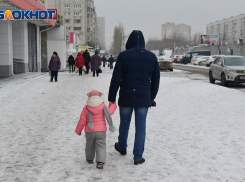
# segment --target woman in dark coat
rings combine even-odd
[[[95,55],[92,56],[91,64],[93,72],[93,77],[95,77],[95,71],[97,75],[97,78],[99,76],[99,72],[101,63],[101,59],[99,55],[98,56],[98,51],[95,51]]]
[[[118,104],[120,113],[120,122],[118,142],[115,143],[115,149],[122,155],[127,155],[127,141],[130,124],[131,119],[133,110],[135,113],[135,138],[133,154],[134,154],[134,164],[136,165],[144,163],[146,161],[143,157],[146,133],[146,117],[148,112],[148,108],[154,105],[154,100],[157,94],[159,86],[160,77],[160,73],[159,66],[157,58],[154,54],[149,51],[145,49],[145,41],[142,32],[134,30],[130,35],[126,45],[126,51],[120,53],[117,60],[113,73],[110,86],[108,99],[110,104],[116,102],[116,97],[119,87],[120,87]]]
[[[59,56],[58,57],[57,52],[53,52],[53,55],[50,60],[49,65],[49,69],[51,72],[51,78],[50,82],[53,82],[53,78],[55,77],[55,82],[57,82],[58,72],[61,66],[61,62]]]
[[[74,71],[75,60],[73,56],[71,54],[68,59],[69,67],[69,69],[70,73]]]
[[[85,62],[81,52],[78,52],[76,59],[75,58],[76,65],[79,69],[79,76],[82,75],[82,69],[85,64]]]

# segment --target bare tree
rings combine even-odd
[[[193,46],[198,46],[200,43],[201,35],[203,35],[203,34],[199,32],[200,33],[197,33],[193,34],[191,44]]]
[[[125,30],[122,23],[119,23],[119,25],[114,27],[113,43],[112,44],[110,51],[112,54],[117,55],[122,51],[122,46],[124,42],[125,36]]]
[[[156,38],[152,38],[147,41],[146,45],[146,49],[151,50],[156,50],[163,51],[165,49],[169,49],[173,48],[177,46],[181,47],[182,46],[184,47],[191,44],[190,40],[186,40],[186,39],[178,35],[177,35],[172,38],[168,38],[164,37],[164,39],[160,40]]]

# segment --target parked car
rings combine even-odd
[[[180,61],[184,56],[185,55],[180,55],[177,60],[177,63],[180,63]]]
[[[207,60],[211,59],[212,56],[205,56],[204,60],[201,62],[203,64],[200,64],[205,66],[207,64]]]
[[[206,62],[206,66],[209,67],[210,67],[210,66],[213,62],[218,56],[225,56],[223,55],[211,55],[213,56],[209,56],[211,57],[207,59]]]
[[[179,55],[174,55],[172,59],[173,60],[171,61],[176,63]]]
[[[203,55],[204,56],[211,56],[211,52],[209,51],[191,51],[193,52],[188,52],[182,59],[181,57],[180,63],[186,64],[191,63],[191,60],[193,56]]]
[[[207,56],[202,56],[200,57],[199,57],[193,60],[192,63],[192,64],[202,66],[204,63],[205,65],[206,59],[210,58]]]
[[[191,63],[195,65],[196,59],[203,56],[200,55],[198,56],[193,56],[191,60]]]
[[[163,56],[157,56],[160,69],[164,70],[168,70],[173,71],[172,57],[171,59],[171,57]]]
[[[220,80],[222,86],[227,86],[228,83],[245,83],[245,58],[241,56],[218,56],[210,67],[209,70],[209,79],[210,83],[215,83],[215,80]]]

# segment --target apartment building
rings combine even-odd
[[[105,17],[97,17],[97,44],[99,45],[101,50],[105,50]]]
[[[97,15],[95,9],[94,0],[85,0],[86,2],[86,31],[87,29],[86,36],[86,43],[93,47],[96,47],[97,41]]]
[[[187,40],[191,40],[191,26],[189,26],[185,24],[179,24],[177,25],[176,25],[175,29],[175,33],[176,35],[181,37]]]
[[[94,0],[38,0],[42,3],[49,9],[57,9],[58,13],[60,16],[61,25],[68,27],[68,30],[78,36],[79,44],[79,45],[92,44],[96,44],[97,39],[96,34],[97,23],[96,18],[96,13],[94,4]]]
[[[164,23],[166,24],[162,24],[162,39],[170,39],[174,37],[175,36],[179,36],[187,40],[190,40],[191,38],[191,26],[189,26],[185,24],[181,24],[175,25],[175,23],[169,22]]]
[[[220,42],[232,42],[232,43],[240,38],[245,39],[245,14],[240,14],[242,15],[234,16],[233,16],[229,18],[214,22],[210,23],[206,25],[206,34],[219,34],[220,40]]]
[[[162,25],[162,36],[161,36],[163,40],[164,38],[168,39],[172,38],[174,36],[175,24],[175,23],[170,22],[166,22],[166,23]]]

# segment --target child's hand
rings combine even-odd
[[[114,102],[109,102],[109,106],[110,108],[111,104],[114,104],[112,103],[117,104]]]

